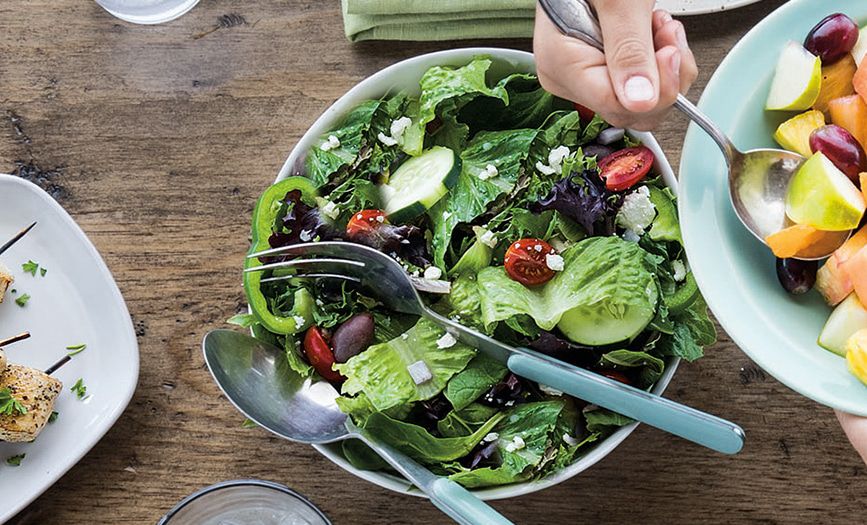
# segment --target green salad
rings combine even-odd
[[[674,196],[653,169],[653,152],[585,109],[548,94],[533,75],[519,73],[492,79],[491,60],[481,57],[461,67],[432,67],[421,79],[419,96],[397,93],[361,103],[310,148],[298,172],[264,191],[254,213],[251,252],[298,243],[337,240],[365,244],[395,258],[414,276],[447,293],[423,293],[424,300],[439,313],[508,344],[527,347],[646,390],[663,375],[667,358],[697,359],[717,337],[684,256]],[[282,347],[293,370],[332,383],[340,390],[339,406],[358,425],[442,475],[473,489],[538,479],[567,466],[595,443],[631,420],[512,374],[504,365],[463,344],[431,321],[389,311],[366,289],[330,279],[269,280],[291,274],[289,269],[246,274],[245,287],[252,314],[243,318],[257,336]],[[388,467],[359,441],[343,443],[343,454],[357,467],[374,471]],[[265,258],[248,261],[249,266],[276,261]]]

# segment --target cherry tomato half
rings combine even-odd
[[[575,109],[579,114],[581,120],[583,124],[592,120],[596,113],[591,109],[583,105],[577,103],[573,103]]]
[[[604,369],[599,371],[600,374],[610,379],[629,385],[632,384],[628,377],[624,374],[622,372],[610,369]]]
[[[360,234],[367,233],[378,228],[381,224],[385,223],[386,217],[384,211],[373,209],[368,209],[357,212],[352,216],[347,225],[346,230],[348,237],[352,238]]]
[[[605,180],[606,188],[612,191],[622,191],[630,188],[644,178],[649,172],[655,159],[653,152],[644,146],[637,146],[616,151],[602,159],[598,164],[602,179]]]
[[[546,242],[540,239],[530,238],[525,238],[512,243],[506,252],[504,259],[504,266],[507,273],[512,279],[526,286],[531,286],[543,284],[553,278],[555,271],[548,266],[546,256],[550,254],[555,254],[555,250]]]
[[[335,362],[334,354],[320,329],[314,325],[306,331],[303,341],[303,349],[311,366],[325,379],[330,382],[341,382],[345,380],[343,376],[331,368]]]

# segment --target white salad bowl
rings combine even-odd
[[[399,92],[419,94],[419,80],[429,68],[439,65],[463,66],[479,55],[489,56],[493,62],[490,72],[494,75],[505,76],[511,72],[535,73],[535,63],[532,53],[500,48],[465,48],[431,53],[408,59],[383,69],[359,83],[329,107],[316,121],[297,143],[279,173],[277,181],[302,171],[306,152],[312,147],[319,136],[337,126],[343,116],[363,101],[380,98],[385,94]],[[639,424],[633,423],[619,429],[606,439],[600,441],[568,467],[539,480],[474,490],[479,497],[486,500],[503,499],[529,494],[557,484],[573,477],[595,464],[616,448]],[[377,485],[400,493],[425,497],[401,477],[381,472],[361,470],[355,467],[343,456],[340,445],[312,445],[322,454],[348,472]],[[656,158],[655,171],[663,176],[665,182],[676,194],[677,182],[671,167],[659,145],[651,134],[642,132],[629,132],[654,152]],[[661,395],[674,375],[679,359],[670,357],[667,361],[665,372],[651,391]]]

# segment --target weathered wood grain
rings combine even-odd
[[[143,362],[138,390],[127,412],[92,452],[12,523],[69,524],[150,524],[185,494],[225,478],[258,477],[283,482],[307,495],[338,523],[444,523],[443,517],[426,502],[389,493],[341,471],[307,447],[279,441],[261,430],[240,429],[241,417],[218,393],[202,363],[199,339],[243,306],[239,267],[246,244],[249,217],[255,197],[274,177],[292,145],[328,104],[365,76],[401,59],[433,50],[492,42],[348,44],[343,38],[337,2],[206,0],[180,20],[158,27],[134,27],[109,17],[94,2],[77,0],[3,0],[0,11],[0,170],[36,174],[78,221],[100,249],[124,293],[138,330]],[[673,398],[742,423],[749,436],[741,455],[725,458],[643,426],[610,456],[578,478],[544,492],[494,505],[518,523],[693,523],[698,522],[853,523],[864,519],[867,472],[846,442],[830,411],[805,400],[765,375],[724,336],[703,361],[682,367],[668,391]],[[747,8],[718,15],[685,19],[701,69],[694,99],[725,54],[744,33],[781,2],[768,0]],[[674,166],[678,163],[686,120],[674,114],[657,134]],[[496,45],[529,49],[529,41],[500,41]],[[243,16],[228,24],[217,17],[230,14]]]

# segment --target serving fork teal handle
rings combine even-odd
[[[613,380],[529,349],[512,347],[428,310],[426,316],[444,327],[457,338],[463,342],[497,358],[515,374],[562,391],[570,395],[647,424],[724,454],[735,454],[742,449],[745,438],[743,430],[734,423],[640,389]]]

